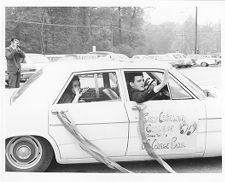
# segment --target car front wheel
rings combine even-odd
[[[19,137],[14,137],[10,139],[6,140],[6,151],[5,149],[6,155],[6,170],[9,171],[13,171],[32,172],[37,171],[39,172],[44,171],[47,169],[51,162],[53,157],[53,151],[49,143],[44,139],[39,137],[29,136],[23,136]]]
[[[203,67],[207,67],[209,65],[205,62],[202,62],[201,65]]]

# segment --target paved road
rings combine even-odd
[[[207,158],[189,159],[169,160],[167,161],[176,172],[181,173],[222,173],[222,157],[215,157],[213,158]],[[204,68],[200,67],[195,67],[191,68],[181,69],[179,70],[201,86],[213,87],[220,88],[221,80],[221,67],[208,67]],[[93,164],[84,164],[62,165],[58,164],[54,162],[49,166],[48,172],[71,172],[94,173],[114,173],[118,171],[107,168],[104,164],[95,163]],[[153,161],[145,161],[143,162],[126,162],[120,163],[122,166],[136,173],[165,173],[166,171],[157,162]]]

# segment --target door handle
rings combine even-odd
[[[67,112],[69,110],[62,110],[52,109],[51,112],[52,114],[56,114],[60,112]]]
[[[52,109],[51,112],[53,114],[57,114],[59,112],[55,109]]]
[[[137,107],[138,106],[133,105],[135,106],[131,106],[131,109],[134,111],[138,110]]]
[[[137,110],[137,103],[132,101],[132,103],[131,101],[128,105],[129,108],[130,106],[131,110]]]

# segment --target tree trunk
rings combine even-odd
[[[122,32],[121,27],[122,29],[121,24],[121,19],[120,12],[121,14],[121,9],[122,8],[118,7],[118,21],[119,35],[119,44],[122,44]]]

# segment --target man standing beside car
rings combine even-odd
[[[25,58],[25,53],[19,48],[19,44],[20,44],[18,39],[14,38],[12,38],[11,41],[11,45],[5,49],[5,56],[7,60],[7,72],[9,80],[8,79],[8,84],[9,88],[19,88],[20,84],[20,80],[21,68],[20,60],[21,58]]]

